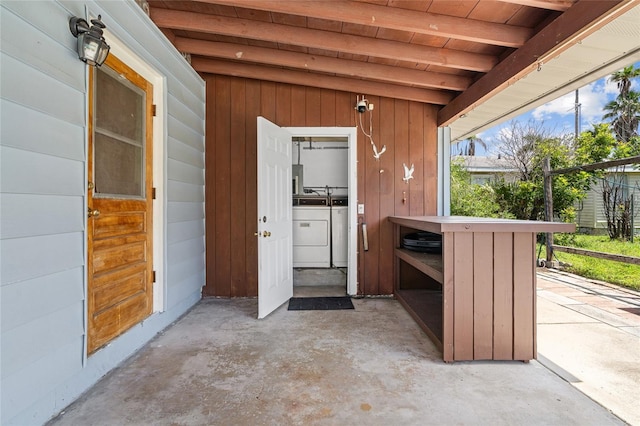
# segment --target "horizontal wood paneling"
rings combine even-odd
[[[167,235],[168,233],[167,244],[169,245],[195,238],[203,239],[205,227],[203,221],[188,221],[184,222],[176,222],[168,223],[167,228]]]
[[[205,94],[203,82],[136,4],[129,2],[60,0],[35,2],[1,2],[0,60],[2,64],[0,101],[2,134],[0,152],[2,284],[2,404],[0,424],[42,424],[135,350],[197,301],[204,281],[204,142]],[[164,201],[153,206],[164,211],[165,246],[160,248],[165,270],[166,305],[163,314],[149,317],[142,327],[136,327],[84,362],[84,263],[86,242],[84,200],[86,190],[87,68],[76,56],[76,39],[69,34],[68,20],[73,15],[85,17],[86,13],[93,16],[101,15],[110,32],[136,56],[160,74],[164,87],[159,109],[163,123],[160,137],[164,149],[163,174],[160,186]]]
[[[204,160],[202,147],[197,149],[181,143],[173,138],[169,138],[169,142],[167,151],[168,155],[168,158],[197,167],[204,169]]]
[[[0,163],[1,167],[0,174],[1,178],[0,185],[2,192],[9,193],[36,194],[52,194],[78,196],[82,196],[85,190],[84,186],[84,166],[82,162],[36,153],[13,148],[0,146]]]
[[[0,76],[0,83],[2,87],[2,97],[35,110],[43,112],[74,125],[83,125],[85,118],[85,102],[84,93],[54,79],[43,72],[32,68],[28,65],[8,55],[1,53],[0,58],[2,65],[2,72]],[[42,93],[47,93],[47,96],[42,96]]]
[[[206,295],[225,296],[255,296],[257,292],[257,241],[253,234],[256,230],[257,213],[256,158],[256,118],[260,115],[284,127],[355,126],[358,118],[354,110],[357,94],[222,76],[207,75],[207,146],[206,169],[207,277]],[[374,140],[380,150],[386,144],[387,151],[379,161],[373,159],[370,142],[358,131],[358,203],[365,203],[365,214],[359,217],[359,222],[367,222],[369,234],[369,251],[359,254],[359,293],[364,294],[391,294],[393,288],[392,275],[392,229],[386,220],[387,216],[402,214],[423,215],[436,213],[436,164],[437,156],[435,114],[437,110],[432,105],[370,96],[369,101],[375,105],[373,117]],[[415,178],[407,183],[401,180],[404,175],[403,163],[415,165],[414,177],[426,177],[418,183]],[[363,123],[368,133],[368,114]],[[243,196],[237,193],[243,188],[242,181],[245,187]]]
[[[0,194],[0,226],[4,238],[13,238],[26,237],[83,231],[83,198],[79,196],[67,196],[20,194]]]
[[[203,146],[201,129],[188,127],[188,126],[174,117],[169,116],[167,121],[168,125],[168,136],[173,139],[173,142],[179,142],[199,151],[203,150]]]
[[[167,162],[167,170],[170,180],[172,180],[187,183],[198,184],[202,186],[204,183],[204,172],[200,167],[174,160],[170,158]],[[172,194],[169,191],[169,200]]]
[[[77,54],[75,54],[77,44],[76,39],[67,37],[69,33],[69,28],[58,25],[58,22],[67,22],[72,13],[78,16],[82,15],[84,11],[84,3],[76,1],[66,9],[52,1],[41,1],[35,14],[33,8],[28,2],[14,1],[16,2],[3,2],[2,7],[21,18],[23,22],[21,22],[24,27],[31,26],[39,30],[49,37],[42,39],[44,47],[37,47],[40,49],[58,44],[66,46],[69,51],[69,58],[77,59]],[[29,46],[28,51],[36,47],[34,46]],[[27,51],[21,55],[31,55]],[[4,24],[4,16],[5,10],[2,10]]]
[[[198,132],[201,136],[203,118],[201,114],[196,112],[187,105],[180,102],[173,96],[170,96],[167,101],[167,108],[170,113],[170,117],[178,122],[195,131],[199,130]],[[202,147],[200,144],[199,148],[201,152]]]
[[[82,336],[78,336],[76,340],[60,346],[43,357],[26,366],[19,370],[6,372],[2,379],[3,390],[11,389],[11,392],[3,391],[2,417],[7,420],[7,424],[23,425],[40,424],[47,420],[70,400],[57,401],[54,392],[59,383],[62,383],[78,371],[78,366],[82,364],[82,349],[83,345]],[[33,401],[46,400],[42,407],[33,407]],[[22,411],[22,418],[18,417]],[[33,419],[43,419],[38,421]]]
[[[171,195],[171,201],[182,201],[187,202],[200,201],[204,202],[204,189],[202,185],[181,182],[175,181],[169,181],[167,187],[168,191]]]
[[[180,263],[190,258],[197,258],[204,253],[203,242],[201,238],[194,238],[188,240],[182,241],[178,243],[173,244],[168,247],[168,254],[176,263]]]
[[[2,332],[6,331],[26,323],[32,322],[53,312],[63,309],[80,302],[84,299],[83,268],[78,267],[49,275],[23,281],[16,285],[7,285],[2,288],[2,297],[0,301],[0,324]]]
[[[204,218],[204,208],[201,202],[167,202],[167,218],[168,223],[188,221],[195,221]]]
[[[25,238],[5,239],[1,240],[2,265],[1,284],[5,285],[54,273],[78,267],[84,265],[84,233],[77,232],[62,234]]]
[[[204,271],[204,255],[197,259],[190,259],[180,264],[175,264],[168,274],[169,279],[173,279],[173,282],[178,282],[181,284],[172,286],[167,289],[168,305],[168,310],[181,304],[185,299],[193,299],[193,294],[200,295],[202,284],[205,278]],[[200,298],[199,295],[196,300]]]
[[[178,68],[178,76],[182,75],[182,77],[176,77],[176,75],[168,75],[169,95],[186,108],[194,113],[198,117],[203,120],[205,116],[204,91],[203,87],[199,86],[200,81],[190,77],[184,78],[186,73],[194,72],[188,63],[184,62]],[[172,69],[175,63],[163,61],[157,65],[161,69],[165,69],[164,65],[168,63]],[[204,122],[203,124],[192,129],[199,131],[204,129]],[[173,52],[171,44],[169,45],[170,53]],[[171,116],[171,111],[168,112]],[[182,57],[180,61],[184,60]]]
[[[84,161],[84,128],[58,119],[47,114],[30,109],[10,101],[2,100],[0,106],[1,113],[0,118],[0,125],[2,129],[2,145],[78,161]],[[38,123],[38,125],[27,125],[23,123]]]
[[[77,336],[81,336],[83,331],[83,303],[79,301],[69,307],[56,311],[32,321],[2,333],[1,337],[2,347],[1,369],[3,375],[21,369],[60,347],[77,340]]]
[[[84,67],[74,67],[64,66],[75,57],[75,51],[62,44],[46,43],[48,36],[44,31],[58,32],[53,30],[53,22],[50,18],[46,23],[44,28],[36,27],[32,25],[25,25],[21,18],[10,12],[5,12],[2,24],[3,29],[0,36],[4,52],[13,57],[18,59],[33,68],[44,72],[56,80],[80,91],[84,91]],[[50,4],[43,4],[44,8],[55,14],[59,14],[59,8],[52,8]],[[66,41],[70,39],[66,36],[60,40]],[[20,33],[20,37],[15,36]]]
[[[178,297],[175,301],[178,302],[196,290],[195,286],[197,286],[197,278],[202,276],[202,269],[204,266],[204,250],[200,252],[201,256],[190,258],[176,263],[174,268],[172,268],[169,274],[169,278],[183,280],[188,283],[192,283],[191,285],[187,285],[182,296]],[[203,243],[201,240],[200,244],[202,247]]]

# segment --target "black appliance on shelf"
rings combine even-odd
[[[442,236],[439,234],[428,232],[417,232],[405,235],[402,241],[402,247],[408,250],[425,253],[442,253]]]

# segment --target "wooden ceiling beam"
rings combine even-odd
[[[445,105],[454,97],[446,92],[404,86],[321,74],[312,74],[305,72],[263,66],[197,57],[192,57],[191,65],[197,72],[223,75],[313,87],[363,94],[381,96],[439,105]]]
[[[568,0],[498,0],[503,2],[538,8],[542,9],[559,11],[563,12],[570,8],[574,3],[574,1]]]
[[[593,0],[578,2],[533,37],[522,47],[507,57],[492,70],[480,78],[471,86],[438,112],[438,126],[445,126],[460,116],[472,110],[480,104],[540,67],[573,45],[579,43],[582,39],[637,5],[639,1],[615,0]]]
[[[434,65],[480,72],[487,72],[497,64],[497,59],[493,56],[469,52],[411,44],[306,28],[205,14],[156,8],[151,7],[151,18],[159,28],[192,31],[280,43],[339,52]],[[283,2],[289,4],[296,2]]]
[[[202,2],[296,15],[377,27],[402,31],[508,47],[520,47],[534,34],[530,28],[487,22],[425,12],[418,13],[411,10],[366,3],[347,1],[298,0],[294,1],[250,0],[195,0]]]
[[[389,82],[396,84],[413,85],[421,87],[460,91],[464,90],[471,85],[471,79],[466,77],[442,73],[423,71],[399,67],[356,61],[335,58],[260,47],[176,37],[173,43],[179,51],[196,55],[214,57],[246,63],[246,62],[296,68],[303,70],[339,74],[350,77],[357,77]]]

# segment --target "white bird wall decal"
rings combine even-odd
[[[377,150],[377,146],[373,142],[372,140],[371,143],[373,151],[374,158],[377,160],[379,160],[380,156],[386,151],[386,145],[383,145],[382,150],[380,151]]]
[[[403,181],[407,182],[407,184],[410,179],[413,179],[413,175],[415,167],[413,163],[409,169],[405,163],[403,163],[404,172],[404,176]]]

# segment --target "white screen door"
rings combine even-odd
[[[258,280],[258,318],[264,318],[293,296],[292,229],[292,151],[291,133],[281,128],[262,117],[257,117],[257,130],[258,196],[258,259],[259,263]]]

